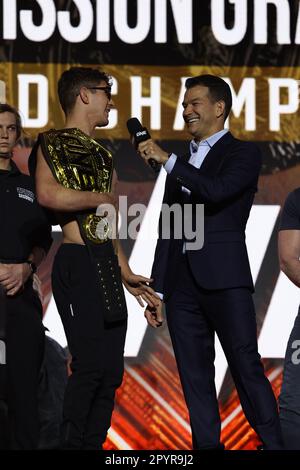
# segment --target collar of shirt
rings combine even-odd
[[[198,143],[193,140],[190,143],[190,151],[191,155],[198,152],[199,147],[205,147],[210,149],[216,142],[228,132],[228,129],[221,129],[223,130],[219,131],[206,139],[201,141]]]
[[[201,166],[209,151],[216,142],[224,135],[228,132],[228,129],[224,129],[219,131],[206,139],[201,141],[197,143],[193,140],[191,141],[190,146],[190,153],[189,164],[193,165],[196,168],[200,169]],[[182,190],[188,194],[190,194],[190,191],[182,185]]]
[[[0,176],[3,177],[7,177],[13,175],[18,175],[20,174],[20,170],[19,169],[13,160],[10,161],[10,167],[12,167],[8,170],[0,170]]]

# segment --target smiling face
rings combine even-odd
[[[13,113],[9,112],[0,113],[0,159],[8,159],[11,157],[13,148],[15,146],[17,139],[17,132],[16,117]]]
[[[186,90],[183,103],[183,116],[189,133],[193,136],[194,140],[198,142],[206,138],[223,129],[224,125],[224,108],[225,106],[224,101],[219,101],[213,102],[207,87],[200,85],[198,85]]]
[[[88,89],[89,93],[89,113],[90,117],[94,122],[96,126],[101,127],[108,125],[109,121],[109,114],[110,110],[115,106],[111,97],[110,88],[105,81],[101,81],[96,85]]]

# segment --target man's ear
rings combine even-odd
[[[218,118],[225,115],[225,102],[222,100],[216,102],[216,117]]]
[[[88,91],[86,87],[81,87],[79,93],[80,98],[84,104],[88,104],[89,102],[89,96]]]

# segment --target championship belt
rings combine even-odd
[[[110,192],[113,172],[113,162],[111,153],[99,143],[76,128],[58,130],[51,130],[40,135],[39,139],[44,155],[55,178],[64,187],[70,189],[103,193]],[[82,237],[87,247],[95,274],[103,307],[104,322],[111,323],[126,321],[127,317],[127,309],[118,260],[114,250],[110,235],[111,227],[105,216],[99,216],[90,211],[76,212],[76,217]]]
[[[70,189],[103,193],[110,192],[112,179],[113,167],[113,163],[112,154],[98,142],[85,134],[80,129],[74,128],[59,130],[51,130],[40,135],[40,141],[43,153],[54,176],[59,183],[66,188]],[[111,232],[111,228],[109,223],[105,216],[99,216],[90,211],[82,211],[77,214],[77,219],[82,237],[86,243],[95,244],[100,244],[105,242],[109,239]]]

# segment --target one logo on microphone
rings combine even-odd
[[[136,133],[136,137],[141,137],[139,136],[147,135],[147,131],[145,130],[141,131],[140,131]]]

